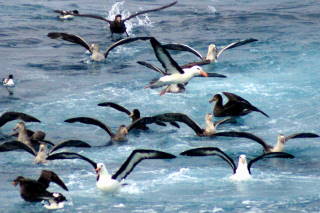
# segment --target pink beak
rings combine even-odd
[[[208,77],[208,74],[206,72],[202,71],[200,71],[200,75],[206,77]]]

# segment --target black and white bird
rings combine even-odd
[[[63,32],[51,32],[47,34],[48,37],[52,39],[60,39],[71,42],[77,44],[78,44],[87,49],[91,54],[90,58],[94,61],[100,62],[106,59],[109,52],[112,49],[119,44],[121,44],[124,40],[126,44],[127,43],[132,42],[138,40],[143,40],[143,37],[133,38],[128,38],[120,40],[114,43],[107,48],[105,52],[101,52],[100,50],[100,46],[97,44],[93,43],[91,44],[89,43],[81,37],[77,35],[65,33]],[[150,37],[146,37],[147,40]]]
[[[33,147],[24,143],[19,142],[21,141],[11,141],[0,144],[0,152],[5,152],[12,151],[23,150],[29,153],[35,157],[34,159],[34,163],[39,164],[45,163],[47,162],[47,158],[56,151],[62,148],[67,147],[84,147],[88,148],[92,146],[91,145],[83,141],[79,140],[66,140],[68,141],[63,141],[54,145],[48,151],[48,147],[47,143],[40,143],[38,152]]]
[[[14,91],[15,83],[13,79],[13,75],[11,73],[7,78],[3,78],[2,80],[2,84],[6,89],[8,91],[9,95],[13,95],[14,93]]]
[[[132,119],[132,123],[133,123],[139,119],[141,118],[140,110],[138,109],[134,109],[131,111],[130,111],[126,108],[118,104],[111,102],[102,102],[104,103],[99,103],[98,106],[106,107],[110,107],[126,114]],[[146,130],[150,129],[144,124],[139,125],[141,126],[136,126],[135,129]],[[171,126],[172,125],[176,127],[179,128],[179,126],[175,121],[171,122]],[[162,123],[159,125],[163,125]]]
[[[219,50],[216,46],[215,44],[209,44],[208,49],[206,57],[203,57],[198,51],[191,47],[185,44],[182,44],[176,43],[162,45],[167,49],[174,50],[191,52],[201,59],[201,61],[193,62],[180,66],[183,68],[193,67],[191,66],[199,65],[199,66],[217,62],[217,60],[225,50],[231,49],[237,47],[253,42],[258,41],[257,39],[250,38],[248,39],[242,40],[228,44],[229,45],[225,46]]]
[[[113,38],[113,34],[124,34],[124,33],[129,37],[128,32],[127,34],[125,22],[139,15],[145,14],[146,13],[153,12],[165,9],[170,7],[176,4],[178,2],[176,1],[171,3],[157,8],[146,10],[141,11],[131,15],[126,18],[122,19],[122,15],[121,14],[117,14],[114,19],[115,20],[110,20],[102,16],[91,14],[83,14],[71,12],[70,13],[70,15],[75,16],[92,18],[101,20],[107,22],[109,25],[111,33],[111,37]],[[68,15],[69,13],[65,13]]]
[[[231,116],[243,116],[248,114],[254,111],[259,112],[264,115],[264,116],[269,117],[268,115],[261,110],[254,106],[248,101],[241,97],[235,94],[228,92],[222,92],[228,99],[227,103],[223,104],[223,100],[221,95],[216,93],[210,101],[209,99],[209,103],[216,102],[213,108],[213,112],[214,116],[218,117]]]
[[[49,160],[64,159],[81,159],[86,161],[92,165],[96,171],[97,177],[96,185],[98,189],[107,192],[115,192],[120,189],[122,185],[122,181],[128,176],[138,163],[145,159],[171,159],[177,157],[173,155],[165,152],[155,150],[141,149],[133,150],[131,154],[121,166],[115,174],[111,175],[108,171],[106,167],[103,163],[97,163],[90,159],[86,157],[79,154],[67,152],[59,153],[49,156]]]
[[[178,83],[180,84],[171,84],[166,87],[160,93],[160,95],[164,95],[166,93],[181,93],[185,91],[185,87],[187,83],[181,84],[183,83]],[[161,75],[165,76],[170,74],[166,71],[168,70],[163,70],[154,65],[144,61],[137,61],[137,63],[146,67],[157,72],[163,74]],[[207,73],[207,76],[199,75],[194,76],[196,77],[212,77],[227,78],[225,77],[227,76],[216,73]]]
[[[0,117],[0,127],[1,127],[7,123],[14,120],[21,120],[25,122],[42,122],[36,118],[32,116],[21,112],[17,112],[11,111],[12,112],[7,112],[3,113]]]
[[[319,135],[312,133],[297,133],[287,136],[281,135],[283,134],[278,135],[276,144],[273,146],[268,144],[261,138],[251,133],[245,132],[240,132],[232,131],[230,132],[220,132],[215,135],[215,136],[219,136],[234,137],[247,138],[252,140],[260,144],[263,148],[265,153],[276,152],[281,152],[284,150],[286,142],[291,139],[304,138],[315,138],[319,137]]]
[[[59,13],[59,15],[57,17],[62,20],[66,20],[73,19],[75,15],[78,15],[79,13],[79,11],[77,10],[54,10],[55,13]]]
[[[151,124],[153,123],[162,126],[166,126],[166,124],[158,120],[158,114],[157,116],[145,117],[140,118],[133,122],[129,125],[128,126],[124,125],[120,125],[116,132],[114,133],[107,125],[96,119],[88,117],[78,117],[72,118],[65,120],[65,122],[72,123],[78,122],[86,124],[95,125],[101,128],[107,132],[110,137],[110,141],[113,142],[122,142],[127,141],[127,136],[130,131],[134,129],[140,128],[141,126]],[[178,128],[179,128],[179,125],[174,123],[175,122],[171,122],[172,125]]]
[[[197,148],[188,150],[181,153],[180,155],[191,156],[205,156],[216,155],[218,156],[227,162],[231,167],[233,171],[233,175],[230,178],[233,180],[239,181],[243,181],[251,179],[251,170],[250,170],[252,165],[259,160],[267,158],[290,158],[290,159],[294,158],[294,156],[290,154],[283,152],[266,153],[259,156],[253,159],[248,162],[247,161],[246,155],[240,155],[237,167],[236,165],[232,158],[227,155],[227,154],[216,147],[205,147],[201,148]]]
[[[31,202],[35,202],[48,201],[50,205],[45,205],[46,208],[50,209],[63,208],[63,202],[67,199],[60,193],[46,191],[52,181],[68,192],[68,189],[62,180],[58,176],[57,174],[51,171],[47,170],[42,170],[40,177],[37,180],[26,178],[22,176],[19,176],[11,183],[15,186],[20,185],[20,194],[22,198],[26,201]]]
[[[188,116],[186,114],[180,113],[165,113],[158,116],[158,120],[160,121],[167,122],[180,122],[184,123],[192,129],[193,129],[197,136],[214,136],[217,132],[217,127],[221,124],[228,122],[232,119],[227,118],[214,122],[212,121],[213,117],[212,113],[207,113],[205,116],[205,127],[204,129],[202,128],[194,121]]]

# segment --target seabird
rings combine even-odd
[[[209,99],[209,103],[216,102],[213,109],[214,116],[218,117],[231,116],[242,116],[252,112],[253,111],[259,112],[263,114],[264,116],[269,117],[268,115],[256,107],[251,104],[250,102],[239,96],[229,92],[221,92],[228,98],[228,102],[223,105],[223,100],[221,95],[216,93],[210,101]]]
[[[168,44],[163,45],[163,47],[167,49],[191,52],[201,59],[201,61],[189,63],[182,66],[180,67],[184,68],[193,67],[191,66],[199,65],[199,66],[217,62],[218,57],[222,54],[225,50],[230,49],[247,44],[252,42],[259,41],[256,39],[251,38],[243,40],[231,43],[219,50],[217,48],[215,44],[209,44],[208,49],[206,57],[204,57],[196,50],[189,46],[184,44],[180,44],[176,43]]]
[[[56,151],[62,148],[67,147],[91,147],[89,144],[80,140],[68,140],[55,144],[53,147],[48,150],[47,143],[40,143],[38,152],[35,151],[34,147],[31,146],[27,144],[22,143],[19,141],[14,141],[6,142],[0,145],[0,152],[14,151],[19,150],[23,150],[31,154],[35,157],[34,159],[34,163],[38,164],[45,163],[48,157],[49,156]]]
[[[58,208],[62,208],[64,204],[59,204],[62,202],[66,200],[66,198],[60,193],[53,192],[55,193],[53,193],[46,190],[49,186],[50,182],[54,182],[55,183],[65,190],[68,191],[68,189],[61,179],[58,176],[58,175],[51,171],[47,170],[42,170],[41,174],[38,180],[30,179],[26,178],[22,176],[19,176],[11,183],[15,186],[20,185],[20,194],[22,198],[26,201],[31,202],[40,202],[44,200],[49,202],[49,205],[44,206],[49,209]]]
[[[50,160],[61,159],[81,159],[86,161],[92,165],[96,171],[97,177],[96,185],[98,189],[107,192],[115,192],[123,185],[122,182],[140,162],[145,159],[171,159],[177,157],[173,155],[165,152],[155,150],[141,149],[137,149],[132,151],[132,152],[125,162],[121,166],[116,173],[112,175],[107,172],[106,166],[102,163],[97,163],[84,156],[80,155],[81,154],[67,152],[54,154],[49,157]]]
[[[0,128],[8,122],[15,120],[21,120],[25,122],[41,122],[41,121],[34,117],[30,115],[24,113],[18,112],[4,112],[0,117]]]
[[[124,107],[118,104],[111,102],[102,102],[104,103],[99,103],[98,106],[106,107],[110,107],[122,112],[126,113],[132,120],[132,124],[133,123],[139,119],[141,118],[140,111],[137,109],[133,109],[133,111],[130,111]],[[150,129],[144,124],[141,124],[141,126],[136,126],[135,128],[137,129],[146,130]],[[176,122],[172,121],[174,122],[170,122],[171,124],[172,125],[178,128],[179,128],[179,126]],[[163,125],[162,122],[160,125],[164,126]]]
[[[118,41],[109,46],[105,52],[100,52],[100,47],[99,45],[94,43],[90,44],[85,40],[79,36],[72,34],[65,33],[61,32],[51,32],[47,34],[48,37],[52,39],[61,39],[74,43],[78,44],[82,46],[88,50],[91,54],[90,59],[91,57],[91,60],[100,62],[106,59],[108,54],[111,49],[125,41],[125,43],[129,43],[138,40],[150,39],[149,38],[149,37],[126,38]]]
[[[38,140],[32,140],[33,133],[26,128],[25,123],[21,121],[22,122],[18,122],[13,130],[17,132],[18,133],[17,137],[17,141],[21,142],[33,148],[33,149],[37,149],[39,147],[40,143]]]
[[[79,11],[77,10],[67,10],[69,11],[63,10],[54,10],[55,13],[59,13],[61,15],[57,16],[59,19],[66,20],[74,18],[74,14],[75,15],[79,14]]]
[[[160,93],[160,95],[164,95],[166,93],[181,93],[185,91],[185,85],[188,83],[181,84],[181,83],[179,84],[173,84],[169,85],[163,89]],[[146,67],[159,73],[160,73],[165,76],[170,74],[166,71],[168,70],[163,70],[154,65],[144,61],[137,61],[137,63]],[[209,75],[206,77],[215,77],[226,78],[226,76],[224,75],[219,74],[215,73],[206,73]],[[202,75],[197,75],[194,77],[205,77]],[[164,68],[166,69],[165,66]]]
[[[3,78],[2,81],[3,86],[6,88],[9,94],[9,95],[13,95],[13,87],[15,87],[15,83],[13,79],[13,75],[11,73],[7,78]]]
[[[234,163],[233,159],[227,155],[227,154],[216,147],[205,147],[201,148],[197,148],[188,150],[181,153],[180,155],[191,156],[203,156],[216,155],[218,156],[227,162],[231,167],[233,171],[233,175],[230,178],[233,180],[242,181],[247,180],[251,178],[251,171],[250,169],[253,164],[259,160],[266,158],[290,158],[290,159],[294,158],[294,156],[290,154],[283,152],[266,153],[259,156],[251,160],[247,163],[246,155],[243,154],[239,156],[238,166]]]
[[[122,39],[121,42],[116,43],[110,47],[106,53],[106,57],[111,50],[117,46],[139,40],[149,40],[154,51],[155,55],[165,70],[165,76],[159,78],[150,82],[151,83],[144,88],[157,88],[174,84],[179,84],[184,85],[191,80],[194,76],[201,75],[205,77],[210,76],[199,66],[194,66],[190,68],[182,69],[178,64],[171,56],[166,48],[162,47],[161,43],[153,37],[135,37],[135,40],[128,39]],[[161,95],[165,90],[164,90],[159,94]]]
[[[132,130],[140,127],[143,125],[151,124],[154,123],[161,126],[166,126],[166,124],[160,121],[158,121],[158,117],[159,115],[155,116],[149,117],[143,117],[139,119],[127,126],[125,125],[121,125],[115,133],[106,125],[100,121],[96,119],[88,117],[77,117],[68,119],[63,122],[73,123],[78,122],[86,124],[95,125],[101,128],[107,132],[111,138],[110,141],[113,142],[122,142],[127,141],[127,137],[128,133]],[[175,127],[179,128],[179,124],[178,126],[174,125]]]
[[[113,33],[118,34],[123,34],[125,33],[129,38],[129,36],[126,30],[125,22],[139,15],[151,12],[159,11],[160,10],[165,9],[174,5],[178,2],[176,1],[167,5],[153,9],[146,10],[138,12],[124,19],[122,19],[122,15],[121,14],[117,14],[114,19],[113,21],[105,18],[101,16],[97,15],[87,14],[71,14],[74,16],[79,16],[84,17],[93,18],[105,21],[106,22],[109,24],[111,33],[111,37],[113,38]]]
[[[184,114],[180,113],[165,113],[158,117],[158,120],[165,122],[180,122],[184,123],[194,130],[195,134],[199,136],[212,136],[216,134],[216,129],[219,125],[230,121],[230,118],[226,118],[222,120],[215,122],[212,121],[213,115],[209,113],[205,115],[205,123],[206,125],[204,129],[203,129],[194,121],[188,116]]]
[[[215,135],[218,136],[237,137],[252,139],[251,140],[255,141],[260,144],[263,148],[265,153],[276,152],[281,152],[284,150],[285,144],[288,140],[292,139],[301,138],[314,138],[319,137],[319,135],[312,133],[297,133],[287,136],[281,135],[283,134],[278,135],[276,145],[272,146],[268,144],[262,139],[260,137],[256,136],[253,134],[245,132],[238,132],[233,131],[229,132],[220,132]]]

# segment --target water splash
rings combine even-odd
[[[110,20],[114,20],[114,18],[117,14],[121,14],[124,19],[132,14],[125,8],[125,1],[120,1],[122,2],[116,2],[116,3],[112,5],[111,9],[108,11],[107,12],[107,18]],[[131,34],[132,32],[132,28],[135,26],[152,26],[152,22],[148,16],[149,15],[145,14],[140,16],[135,17],[138,21],[138,23],[134,23],[134,20],[136,19],[131,19],[125,22],[128,34]]]

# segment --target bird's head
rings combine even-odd
[[[195,75],[200,75],[204,77],[208,77],[208,74],[202,69],[203,68],[197,65],[192,67],[191,66],[190,71]]]
[[[283,134],[279,134],[278,137],[278,143],[280,143],[285,144],[286,140],[286,138]]]
[[[122,135],[127,135],[128,133],[128,129],[125,125],[121,125],[118,130],[118,134],[119,133]]]
[[[22,176],[18,176],[14,181],[13,179],[12,185],[16,186],[22,182],[25,178]]]
[[[134,120],[136,120],[140,118],[140,111],[138,109],[134,109],[130,115],[129,116]]]
[[[94,44],[94,43],[90,45],[90,49],[93,51],[97,51],[98,52],[100,48],[101,47],[97,44]]]
[[[21,121],[17,123],[13,130],[16,131],[22,130],[26,128],[25,125],[25,123]]]
[[[222,96],[220,94],[216,94],[212,97],[213,98],[209,100],[209,103],[211,103],[222,99]]]

